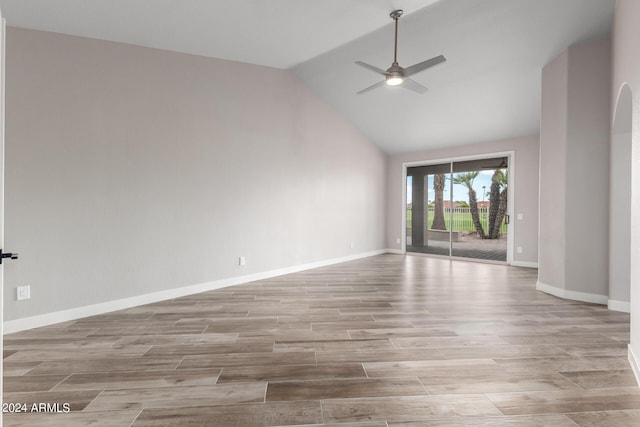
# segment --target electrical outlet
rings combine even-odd
[[[26,300],[30,299],[30,286],[19,286],[21,287],[17,287],[17,300]]]
[[[355,244],[352,240],[350,243],[350,247],[352,250],[355,246]]]
[[[401,239],[399,238],[396,239],[396,244],[400,245],[401,243]]]
[[[519,220],[523,220],[523,213],[518,213],[517,215],[517,219]]]
[[[241,266],[245,266],[246,264],[246,257],[242,256],[241,255],[238,259],[238,265]]]
[[[523,252],[523,248],[521,247],[517,247],[517,252],[518,254],[522,254]]]

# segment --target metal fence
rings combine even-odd
[[[447,230],[472,232],[476,231],[473,222],[470,210],[470,208],[458,207],[452,208],[444,208],[444,216],[446,228]],[[488,232],[488,207],[478,208],[480,222],[485,232]],[[434,216],[434,208],[429,206],[427,213],[427,220],[428,228],[432,228]],[[407,228],[411,228],[411,222],[412,214],[410,209],[407,209]],[[503,223],[501,227],[501,232],[506,232],[507,226],[503,219]]]

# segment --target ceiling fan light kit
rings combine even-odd
[[[360,61],[356,61],[357,64],[385,77],[385,80],[374,84],[356,93],[362,94],[385,84],[389,86],[401,86],[417,93],[422,94],[426,92],[427,88],[409,77],[445,61],[445,57],[441,55],[405,68],[401,67],[397,61],[398,22],[403,13],[403,10],[396,10],[390,13],[390,17],[394,20],[395,24],[394,49],[394,56],[392,65],[386,70],[381,69],[372,65]]]
[[[404,77],[403,71],[395,61],[390,68],[386,72],[386,77],[385,81],[387,85],[392,86],[396,86],[402,84]]]
[[[388,76],[385,81],[386,84],[390,86],[397,86],[402,84],[403,80],[404,79],[400,76]]]

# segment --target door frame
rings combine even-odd
[[[511,150],[507,151],[491,152],[479,154],[436,159],[430,160],[406,162],[402,162],[402,181],[401,232],[401,252],[407,254],[406,222],[407,210],[407,167],[425,166],[473,160],[477,160],[496,157],[508,157],[507,213],[510,218],[507,231],[507,256],[506,265],[511,265],[513,262],[514,246],[514,236],[517,221],[514,221],[514,199],[516,182],[515,177],[515,151]],[[497,261],[467,258],[451,256],[444,256],[429,254],[423,254],[415,253],[418,255],[451,259],[456,259],[477,262],[506,264],[504,263]]]
[[[5,150],[5,68],[6,36],[6,24],[4,16],[0,9],[0,248],[4,248],[4,172]],[[0,354],[3,354],[4,324],[4,266],[0,263]],[[0,407],[3,403],[3,371],[4,373],[3,361],[0,361]],[[3,424],[0,418],[0,427]]]

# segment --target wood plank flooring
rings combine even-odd
[[[71,413],[4,414],[4,426],[277,426],[405,427],[428,426],[640,426],[640,394],[626,359],[630,316],[601,306],[558,299],[535,290],[537,270],[414,256],[385,255],[303,272],[4,336],[4,402],[70,404]]]

